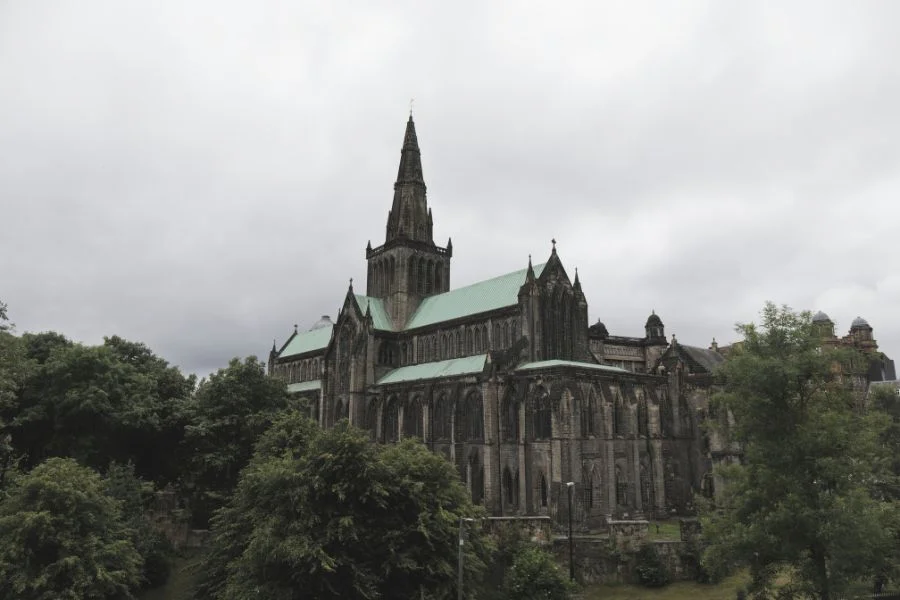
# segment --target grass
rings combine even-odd
[[[692,582],[678,582],[670,584],[662,588],[648,588],[640,586],[623,584],[615,585],[603,585],[587,586],[580,596],[585,600],[734,600],[738,589],[746,585],[747,577],[744,573],[730,577],[715,585]]]
[[[162,587],[146,591],[138,595],[138,600],[188,600],[193,586],[197,578],[197,567],[199,563],[201,553],[196,550],[186,551],[175,559],[170,577],[166,584]]]
[[[681,539],[680,523],[676,521],[651,521],[648,530],[648,537],[650,540],[669,541],[677,541]],[[657,527],[659,532],[657,534]]]

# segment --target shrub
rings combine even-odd
[[[522,546],[517,552],[512,565],[506,575],[504,583],[504,595],[509,600],[565,600],[570,597],[571,583],[549,553],[535,546]]]
[[[639,550],[636,556],[635,574],[639,583],[647,587],[662,587],[668,584],[670,580],[669,575],[653,544],[644,544]]]

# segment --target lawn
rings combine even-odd
[[[651,521],[648,528],[648,536],[650,540],[671,541],[677,541],[681,539],[680,523],[677,521]]]
[[[662,588],[648,588],[631,585],[602,585],[586,587],[580,596],[585,600],[735,600],[737,590],[747,584],[747,576],[742,574],[730,577],[716,585],[701,584],[693,582],[679,582],[670,584]]]
[[[138,596],[138,600],[189,600],[191,589],[197,577],[197,569],[201,554],[196,550],[186,552],[175,560],[171,575],[166,585],[156,589],[146,591]]]

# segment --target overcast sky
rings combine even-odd
[[[453,236],[453,288],[547,259],[552,237],[571,276],[578,266],[593,322],[602,318],[613,335],[643,335],[643,324],[653,308],[683,344],[734,341],[734,323],[756,319],[765,300],[829,313],[843,335],[858,314],[868,319],[883,350],[900,360],[900,273],[897,235],[900,217],[900,2],[596,2],[571,3],[479,2],[276,2],[83,0],[0,3],[0,295],[19,331],[55,330],[90,344],[111,333],[142,342],[187,371],[207,374],[235,356],[266,355],[274,337],[282,344],[295,323],[306,329],[322,314],[336,316],[351,276],[364,292],[366,241],[381,244],[411,97],[438,244]]]

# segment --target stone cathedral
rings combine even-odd
[[[712,370],[725,359],[715,344],[705,349],[667,341],[662,319],[653,312],[646,321],[644,337],[611,336],[601,322],[589,325],[586,299],[577,273],[571,278],[553,244],[547,260],[534,265],[529,257],[519,270],[461,288],[450,289],[452,242],[438,247],[433,238],[433,216],[428,204],[416,129],[411,115],[406,128],[383,245],[365,247],[368,270],[364,294],[351,283],[335,321],[323,316],[309,331],[295,331],[280,348],[273,346],[268,365],[270,374],[287,380],[289,392],[309,398],[315,418],[326,428],[343,419],[369,431],[373,440],[385,444],[413,436],[455,464],[474,501],[496,516],[545,514],[560,520],[567,519],[567,482],[575,482],[575,518],[582,528],[600,527],[610,518],[660,517],[690,512],[693,494],[712,494],[715,484],[711,471],[714,462],[736,460],[739,452],[699,425],[710,416],[708,404]]]

